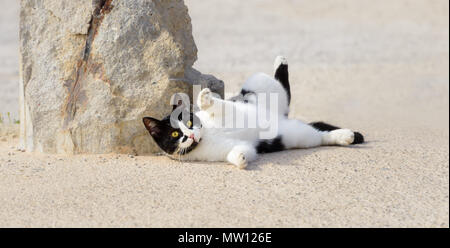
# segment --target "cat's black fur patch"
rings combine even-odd
[[[270,153],[277,152],[285,150],[285,147],[283,143],[282,144],[282,140],[281,136],[278,136],[277,138],[270,140],[261,140],[257,146],[256,148],[258,154]]]
[[[242,89],[240,93],[242,96],[246,96],[248,94],[255,94],[255,92],[243,89]]]
[[[228,100],[236,103],[237,101],[246,103],[249,101],[245,98],[251,95],[256,93],[254,91],[250,91],[248,90],[242,89],[240,93],[236,96],[233,97]]]
[[[290,85],[289,80],[289,76],[288,65],[286,64],[280,64],[280,66],[276,69],[275,76],[274,76],[276,80],[278,80],[282,85],[285,90],[286,90],[288,98],[288,105],[290,105],[291,97]]]
[[[189,138],[183,134],[182,130],[177,127],[172,127],[170,120],[170,115],[161,120],[162,121],[149,117],[143,118],[144,125],[157,144],[162,150],[168,154],[173,154],[178,151],[179,141],[184,142]],[[186,154],[190,152],[195,149],[199,142],[194,142],[189,148],[183,149],[182,155]],[[189,112],[187,113],[190,114],[190,120],[192,123],[199,122],[198,117]],[[175,137],[171,136],[173,132],[178,132],[179,136]],[[181,121],[182,119],[182,113],[181,112],[177,118]],[[187,109],[183,111],[188,111]]]
[[[363,144],[365,142],[364,137],[360,132],[354,132],[354,142],[351,144]]]
[[[341,128],[335,126],[322,122],[316,122],[308,124],[312,126],[315,128],[320,131],[325,131],[329,132],[334,130],[341,129]],[[364,137],[361,133],[357,132],[354,132],[354,142],[351,144],[360,144],[364,143]]]
[[[322,122],[316,122],[308,124],[321,131],[328,131],[328,132],[339,129],[341,128]]]
[[[161,121],[153,118],[146,117],[143,119],[144,125],[160,148],[167,153],[171,154],[175,153],[178,147],[178,143],[179,137],[174,138],[170,135],[175,131],[181,133],[181,130],[173,128],[170,124],[170,120],[167,118]]]

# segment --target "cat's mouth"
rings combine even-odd
[[[201,140],[197,137],[196,136],[193,132],[188,138],[194,141],[194,142],[198,142]]]
[[[194,149],[195,149],[201,140],[201,131],[199,128],[195,128],[189,129],[184,123],[180,121],[179,123],[179,127],[183,134],[183,136],[179,141],[178,145],[178,149],[175,154],[184,155],[190,152]],[[192,126],[192,122],[190,125]]]
[[[197,144],[200,142],[201,138],[200,138],[193,133],[188,136],[184,136],[181,141],[179,145],[179,147],[184,149],[187,148],[191,147],[192,145]]]

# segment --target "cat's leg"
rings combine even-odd
[[[350,145],[354,142],[355,138],[354,132],[348,129],[339,129],[328,132],[326,131],[321,133],[323,134],[322,141],[322,145],[329,145],[327,146],[335,145],[346,146]]]
[[[232,116],[235,111],[239,111],[239,113],[244,113],[246,109],[239,108],[239,106],[246,106],[241,103],[236,103],[228,100],[224,100],[214,96],[210,89],[206,88],[199,93],[197,101],[197,105],[199,106],[200,110],[208,113],[210,118],[217,122],[221,122],[225,118],[227,113]]]
[[[257,156],[257,154],[256,150],[252,145],[248,144],[241,144],[233,147],[226,157],[227,161],[237,166],[238,168],[243,169],[247,167],[248,163],[255,160]]]
[[[199,106],[200,110],[209,112],[213,113],[214,112],[222,111],[224,107],[228,107],[232,105],[235,104],[231,101],[228,101],[215,97],[209,88],[204,88],[199,94],[197,100],[197,105]]]
[[[280,122],[280,126],[279,128],[282,139],[282,143],[283,143],[286,149],[301,148],[311,148],[321,146],[322,144],[323,133],[319,131],[308,125],[307,125],[300,121],[296,120],[284,120]]]
[[[197,104],[201,111],[206,111],[211,108],[214,104],[214,103],[211,90],[208,88],[204,88],[199,94],[197,100]]]
[[[282,56],[277,56],[274,63],[274,78],[279,82],[280,82],[287,94],[288,99],[287,100],[288,105],[290,104],[291,98],[291,93],[289,79],[288,62],[286,58]]]
[[[276,95],[279,113],[287,116],[289,112],[289,107],[291,99],[291,92],[289,79],[288,62],[286,58],[282,56],[277,56],[274,62],[274,73],[272,77],[264,73],[258,73],[247,79],[238,95],[229,99],[230,101],[251,104],[261,104],[261,101],[265,100],[266,108],[269,108],[275,99],[270,98],[272,94]]]
[[[342,129],[340,128],[323,122],[316,122],[308,124],[312,126],[316,129],[320,131],[330,132],[335,130]],[[359,132],[354,132],[354,140],[352,144],[361,144],[365,142],[364,136]]]
[[[321,146],[332,145],[337,145],[346,146],[351,144],[354,140],[354,134],[351,130],[345,129],[339,129],[328,132],[329,131],[320,131],[309,125],[297,120],[284,120],[280,125],[280,132],[282,139],[283,144],[285,145],[286,149],[299,148],[309,148]]]

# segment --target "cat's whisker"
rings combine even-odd
[[[178,153],[178,160],[181,164],[182,163],[181,158],[183,150],[183,148],[179,148]]]
[[[182,155],[185,155],[187,148],[183,148],[180,155],[180,162],[183,163],[182,159]]]

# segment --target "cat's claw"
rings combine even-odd
[[[198,105],[201,110],[206,110],[212,106],[213,105],[212,94],[211,90],[208,88],[204,88],[199,94],[198,101]]]

